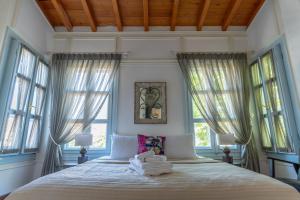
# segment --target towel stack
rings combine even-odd
[[[136,171],[138,174],[148,176],[156,176],[167,173],[171,173],[172,171],[172,164],[168,162],[166,156],[160,155],[155,155],[154,151],[149,151],[137,155],[129,160],[130,162],[129,168]]]

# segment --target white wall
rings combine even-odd
[[[120,68],[120,81],[117,131],[121,134],[136,134],[141,133],[169,135],[174,135],[185,134],[184,118],[185,114],[184,100],[183,81],[182,74],[176,59],[176,52],[185,51],[195,52],[220,51],[241,51],[246,52],[247,42],[245,32],[223,33],[195,33],[190,32],[174,33],[167,32],[155,33],[125,33],[121,34],[117,33],[80,33],[58,33],[54,35],[54,40],[49,47],[49,51],[56,52],[129,52],[128,57],[122,60]],[[148,125],[134,124],[134,81],[163,81],[167,82],[167,111],[168,123],[160,125]]]
[[[183,81],[180,69],[176,62],[170,63],[140,63],[129,64],[125,63],[121,65],[120,76],[119,105],[118,109],[119,113],[118,118],[118,124],[117,129],[120,134],[131,134],[144,133],[152,135],[180,135],[185,133],[184,127],[184,110],[183,106],[184,104]],[[133,124],[134,118],[133,112],[134,108],[134,81],[147,82],[167,82],[167,105],[168,123],[160,125],[151,125]]]
[[[256,17],[253,22],[247,30],[249,63],[253,60],[256,56],[270,46],[275,40],[284,35],[286,39],[290,62],[295,85],[299,94],[300,88],[299,84],[300,66],[299,68],[300,62],[299,50],[300,44],[300,1],[298,0],[280,1],[282,0],[267,0],[264,6],[260,12]],[[280,162],[276,162],[275,167],[276,167],[277,177],[281,177],[292,178],[296,179],[297,175],[292,165]],[[266,157],[261,157],[261,166],[263,166],[263,172],[268,174],[268,166],[267,162]],[[300,107],[299,100],[299,96],[297,95],[298,104]]]
[[[43,18],[38,9],[34,0],[0,0],[0,47],[2,47],[2,44],[7,26],[11,27],[22,38],[31,46],[42,54],[45,54],[47,50],[46,45],[48,40],[52,33],[52,29]],[[31,161],[29,162],[22,162],[13,164],[5,165],[0,165],[0,196],[4,194],[8,193],[12,191],[16,188],[25,184],[33,179],[34,168],[37,161]],[[1,48],[0,49],[1,54]]]

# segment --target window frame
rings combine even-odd
[[[299,154],[300,142],[298,133],[300,129],[300,124],[295,122],[300,119],[300,108],[296,105],[298,105],[298,98],[294,91],[296,91],[293,75],[289,61],[289,58],[285,38],[284,36],[280,36],[275,42],[268,47],[262,50],[254,56],[251,61],[249,66],[249,70],[251,78],[252,96],[254,102],[256,114],[255,116],[257,125],[259,126],[259,113],[256,100],[254,94],[254,89],[251,68],[256,62],[261,62],[261,58],[271,52],[272,57],[272,61],[274,66],[276,77],[275,77],[281,102],[281,108],[282,116],[285,117],[284,124],[286,128],[287,135],[290,139],[291,146],[294,148],[294,152],[285,152],[276,147],[276,139],[275,132],[270,129],[271,143],[272,147],[268,148],[264,147],[262,142],[261,135],[259,135],[260,142],[262,147],[266,152],[268,157],[280,158],[280,159],[288,161],[299,160]],[[259,70],[261,74],[261,68],[259,65]],[[261,85],[265,84],[263,79]],[[265,90],[264,92],[264,97],[266,98]],[[268,116],[268,120],[270,120],[270,116]]]
[[[89,157],[89,159],[93,159],[98,157],[101,156],[105,156],[110,154],[111,148],[111,137],[116,130],[117,126],[118,101],[119,85],[119,74],[120,72],[118,71],[115,78],[110,91],[108,91],[109,95],[107,98],[109,98],[108,101],[108,112],[107,119],[103,120],[102,119],[96,120],[100,122],[103,121],[107,121],[106,134],[106,148],[90,148],[89,146],[87,154]],[[66,146],[68,145],[64,145],[63,148],[63,159],[65,164],[72,163],[70,164],[77,162],[77,156],[78,158],[80,148],[70,148]]]
[[[26,110],[22,116],[24,117],[21,126],[21,131],[19,134],[19,143],[18,147],[15,151],[11,150],[0,154],[0,160],[4,159],[0,164],[5,164],[11,162],[13,162],[35,158],[35,155],[39,150],[41,143],[42,131],[44,127],[46,105],[48,93],[49,76],[49,70],[50,68],[47,60],[37,51],[29,44],[17,35],[14,31],[7,27],[2,49],[0,64],[0,69],[3,74],[7,74],[7,76],[0,76],[0,82],[2,83],[2,87],[0,89],[3,96],[2,101],[0,101],[2,105],[0,109],[1,112],[0,117],[1,120],[0,125],[0,141],[3,139],[6,120],[8,116],[11,112],[10,105],[12,100],[14,87],[16,83],[17,77],[19,76],[17,71],[19,62],[20,62],[22,49],[24,49],[33,54],[34,60],[32,75],[28,87],[28,100],[24,101],[27,105],[25,106]],[[45,99],[44,104],[42,108],[42,116],[40,119],[40,126],[38,132],[38,147],[30,150],[30,151],[25,150],[28,125],[27,121],[31,111],[29,107],[28,107],[32,102],[34,91],[33,91],[35,84],[37,69],[37,67],[40,62],[44,64],[48,69],[47,83],[46,84],[44,97]],[[8,65],[13,67],[5,67]]]
[[[202,156],[211,157],[215,159],[221,160],[224,155],[223,150],[217,143],[217,134],[210,128],[209,128],[211,144],[211,147],[200,147],[195,146],[195,138],[194,123],[201,122],[205,122],[205,120],[203,119],[194,119],[193,116],[193,106],[192,97],[189,91],[185,82],[184,80],[184,89],[185,97],[184,101],[186,105],[184,106],[186,107],[185,118],[186,130],[187,134],[193,134],[194,144],[195,153]],[[234,163],[239,162],[240,162],[241,158],[241,145],[237,144],[234,148],[230,147],[231,153],[231,157],[232,155],[234,159]]]

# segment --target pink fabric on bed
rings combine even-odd
[[[154,151],[156,155],[164,155],[165,142],[166,138],[167,137],[161,136],[152,136],[138,135],[138,154],[151,150],[153,150]]]

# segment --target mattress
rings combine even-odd
[[[155,199],[166,200],[181,200],[185,199],[192,200],[260,200],[296,200],[300,199],[298,192],[293,188],[283,183],[264,175],[259,174],[239,167],[205,158],[190,160],[173,160],[173,173],[154,177],[141,176],[128,168],[128,162],[120,160],[98,159],[39,178],[13,192],[6,200],[151,200]]]

